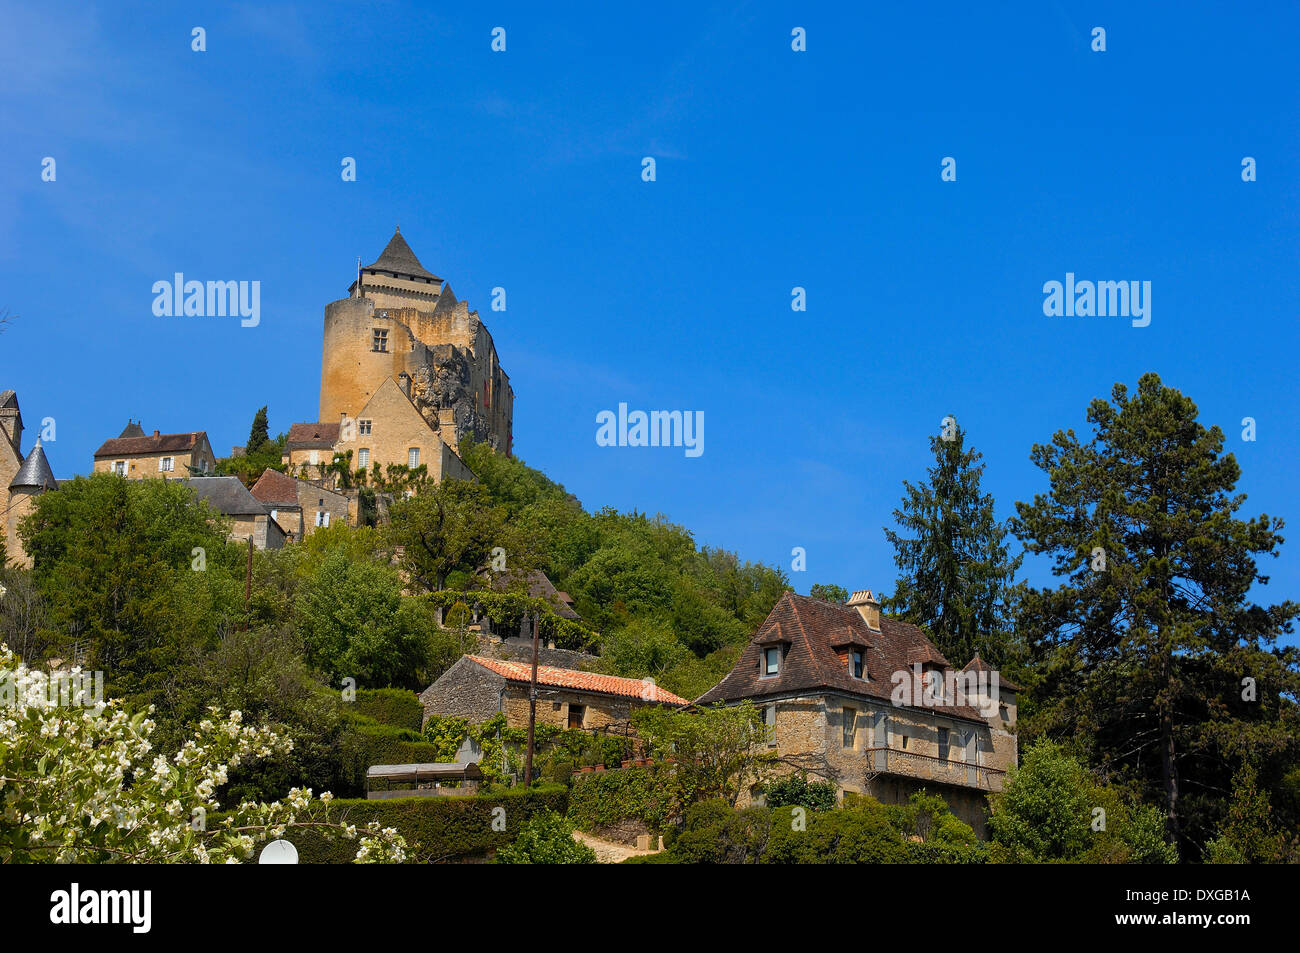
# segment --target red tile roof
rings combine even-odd
[[[190,451],[197,447],[201,439],[206,439],[206,432],[197,432],[166,434],[157,434],[135,437],[121,437],[108,440],[95,452],[94,457],[122,456]]]
[[[258,500],[268,504],[284,504],[295,505],[299,503],[297,480],[279,471],[267,467],[249,492]]]
[[[538,685],[594,692],[674,705],[687,705],[688,701],[656,685],[652,682],[548,666],[539,665],[537,671]],[[514,682],[531,682],[531,663],[505,661],[477,656],[467,656],[468,659]]]

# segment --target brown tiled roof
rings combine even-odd
[[[339,440],[340,430],[340,423],[309,422],[292,424],[286,440],[286,450],[311,449],[332,449]]]
[[[297,479],[268,467],[262,474],[250,490],[252,496],[262,503],[284,505],[299,505]]]
[[[115,438],[108,440],[95,452],[94,457],[116,457],[143,454],[170,453],[190,451],[196,448],[201,439],[206,438],[206,431],[169,434],[160,434],[156,432],[152,435],[136,437]]]
[[[549,666],[539,665],[537,671],[537,684],[552,687],[586,691],[676,705],[687,705],[688,701],[656,685],[652,682]],[[531,663],[500,660],[477,656],[465,656],[470,660],[504,677],[509,681],[527,683],[531,682]]]
[[[699,704],[831,691],[892,703],[894,672],[908,672],[911,678],[913,661],[934,660],[947,667],[947,663],[917,626],[882,617],[879,631],[871,630],[856,609],[785,591],[727,676],[695,702]],[[837,649],[851,644],[865,644],[868,680],[855,679]],[[760,662],[763,649],[774,644],[786,645],[778,676],[760,677]],[[946,705],[925,710],[984,723],[978,710],[968,705]],[[914,685],[914,698],[919,698],[919,686]]]
[[[973,671],[989,673],[996,671],[987,661],[983,660],[977,652],[974,658],[964,667],[962,671]],[[1021,687],[1004,676],[998,671],[1000,687],[1011,691],[1017,692],[1021,691]]]

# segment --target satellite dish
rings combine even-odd
[[[268,843],[259,856],[258,864],[299,864],[298,853],[293,844],[286,840],[281,839]]]

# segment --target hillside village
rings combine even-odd
[[[181,733],[211,697],[290,725],[308,755],[277,775],[238,777],[240,793],[283,798],[287,782],[328,781],[366,818],[408,801],[426,812],[486,810],[506,792],[525,799],[508,829],[434,846],[424,821],[402,821],[406,844],[421,843],[420,860],[506,858],[557,829],[576,859],[632,857],[643,862],[765,859],[942,862],[1036,859],[1016,826],[1014,788],[1059,770],[1078,771],[1081,798],[1111,805],[1110,833],[1081,841],[1074,859],[1171,860],[1179,855],[1161,810],[1090,777],[1059,743],[1021,746],[1022,678],[1040,687],[1050,681],[1008,629],[985,615],[942,648],[920,624],[890,609],[876,590],[817,586],[809,597],[795,593],[782,573],[696,546],[682,529],[637,514],[587,513],[557,485],[512,458],[514,393],[486,324],[443,280],[424,268],[398,229],[374,263],[359,268],[346,297],[325,305],[318,420],[295,422],[273,441],[262,410],[248,444],[218,456],[200,420],[168,433],[131,419],[86,461],[91,477],[62,481],[40,438],[27,451],[18,393],[0,392],[0,487],[5,487],[4,549],[14,600],[41,603],[40,579],[80,572],[73,527],[110,507],[174,515],[139,523],[151,541],[119,538],[123,559],[166,562],[175,586],[121,615],[117,591],[110,610],[84,579],[69,588],[114,618],[91,622],[42,603],[40,622],[7,620],[7,635],[29,663],[104,668],[111,688],[160,710],[168,731]],[[780,840],[774,815],[800,833],[810,810],[816,825],[859,824],[872,847],[862,856]],[[236,689],[211,683],[198,669],[233,664],[294,687]],[[338,859],[335,848],[307,833],[299,847],[307,859]],[[758,848],[733,826],[767,823]],[[307,714],[305,706],[327,696],[329,715]],[[996,598],[1010,601],[1011,566]]]

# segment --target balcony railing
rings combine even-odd
[[[970,762],[946,759],[888,747],[870,747],[863,750],[869,756],[872,772],[886,773],[956,785],[975,787],[985,790],[1001,790],[1006,771]]]

